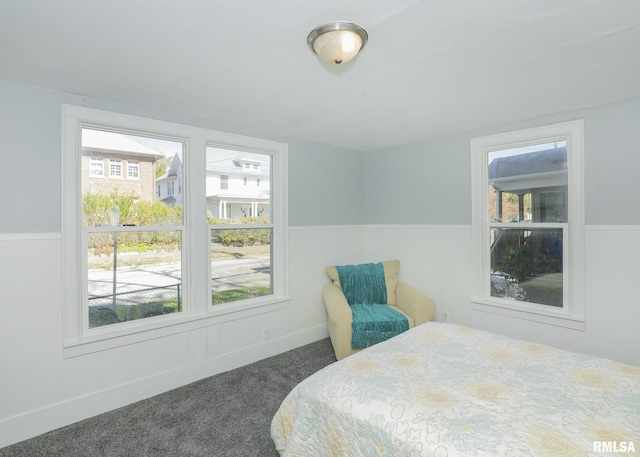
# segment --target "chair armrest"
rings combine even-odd
[[[351,308],[346,298],[338,286],[332,283],[327,283],[322,289],[322,299],[329,315],[329,318],[335,322],[339,322],[351,326],[351,321],[353,317],[351,313]]]
[[[338,360],[348,356],[352,353],[351,345],[352,333],[352,311],[341,289],[332,283],[328,283],[323,287],[322,294],[324,303],[328,313],[328,330],[335,353]]]
[[[400,309],[414,318],[415,326],[430,321],[434,318],[436,309],[435,303],[430,297],[416,289],[404,283],[399,282],[396,288],[396,297],[397,305]]]

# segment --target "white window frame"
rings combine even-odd
[[[140,180],[140,163],[138,162],[127,162],[127,179]]]
[[[583,171],[584,149],[584,126],[582,120],[565,122],[471,139],[473,252],[472,307],[475,310],[581,330],[585,329],[584,219],[584,184]],[[489,189],[487,156],[489,152],[557,141],[567,140],[568,182],[567,186],[568,196],[567,223],[557,224],[546,223],[534,224],[525,222],[504,224],[506,228],[563,228],[563,259],[564,299],[562,308],[494,297],[490,293],[490,227],[497,225],[489,222],[488,193]]]
[[[89,174],[91,177],[104,178],[105,174],[104,173],[104,159],[102,158],[95,158],[91,157],[90,159],[90,163]],[[94,172],[99,169],[101,173],[96,173]]]
[[[288,301],[288,273],[287,269],[288,247],[287,181],[288,145],[284,143],[133,116],[69,105],[62,105],[62,263],[65,274],[62,281],[64,357],[72,357],[191,330],[219,322],[222,314],[242,313],[242,317],[261,314],[265,306],[279,306]],[[183,311],[109,326],[88,329],[88,311],[85,305],[87,296],[86,263],[86,245],[81,224],[81,132],[83,127],[105,128],[119,133],[145,135],[185,142],[185,154],[183,170],[185,175],[183,225],[179,226],[183,235],[182,266],[183,288]],[[274,158],[273,183],[276,188],[272,198],[273,209],[272,268],[273,294],[253,299],[240,301],[223,306],[211,304],[211,297],[209,244],[210,232],[206,217],[206,184],[205,169],[206,145],[221,144],[231,147],[271,154]]]
[[[123,178],[123,173],[122,160],[115,160],[109,159],[109,177],[119,178]],[[115,166],[118,171],[117,173],[113,173],[114,168],[111,168]]]

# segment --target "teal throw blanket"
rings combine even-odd
[[[351,308],[353,317],[352,322],[352,348],[361,349],[383,341],[408,330],[408,322],[405,316],[388,306],[383,263],[370,264],[337,266],[341,288]]]
[[[386,285],[383,264],[381,263],[373,263],[357,265],[337,266],[337,268],[341,288],[349,304],[387,304],[387,298]]]
[[[351,306],[353,318],[352,325],[352,348],[359,349],[365,348],[386,340],[403,332],[409,329],[408,321],[406,317],[386,304],[373,304],[369,305],[361,304],[355,304]]]

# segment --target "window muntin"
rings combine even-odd
[[[64,299],[64,356],[71,357],[181,332],[192,328],[193,321],[213,318],[217,315],[241,311],[246,315],[261,313],[260,307],[283,302],[287,300],[287,154],[287,145],[283,143],[80,107],[63,105],[63,156],[62,179],[63,212],[62,225],[62,256],[65,273],[62,283]],[[272,167],[269,176],[272,191],[267,223],[252,227],[269,230],[269,248],[268,275],[262,267],[262,278],[268,277],[271,293],[212,306],[212,277],[210,245],[211,229],[244,228],[238,225],[210,224],[213,214],[208,213],[207,194],[210,184],[219,189],[219,176],[213,177],[213,183],[206,173],[206,145],[216,145],[229,150],[252,152],[269,159]],[[181,258],[180,272],[169,275],[177,277],[176,283],[155,285],[165,287],[169,296],[176,297],[176,311],[152,317],[146,317],[110,324],[89,326],[88,297],[89,243],[95,244],[101,238],[113,239],[116,232],[118,237],[117,263],[113,261],[114,241],[106,241],[107,247],[102,255],[108,277],[112,277],[114,262],[116,266],[116,286],[125,278],[121,262],[126,259],[119,249],[128,236],[153,239],[170,236],[176,240],[174,255]],[[168,199],[162,204],[167,208],[175,206],[176,216],[170,221],[160,221],[157,217],[148,225],[132,225],[124,208],[120,213],[120,220],[116,223],[109,203],[109,211],[83,213],[82,189],[100,192],[100,182],[109,180],[87,179],[81,170],[91,169],[90,157],[98,158],[97,150],[81,146],[87,131],[102,133],[120,133],[139,137],[148,146],[163,144],[156,152],[156,170],[146,168],[139,155],[135,160],[140,163],[140,180],[118,180],[118,195],[133,195],[135,202],[144,200],[150,191],[154,200],[166,199],[164,182],[175,174],[181,199]],[[165,141],[180,144],[184,155],[170,160]],[[102,294],[102,300],[113,303],[113,279],[107,282],[108,291]],[[229,202],[221,206],[230,218],[233,205]],[[259,215],[264,215],[265,207],[255,207]],[[105,167],[108,171],[108,159],[104,158]],[[126,162],[126,154],[118,156]]]
[[[584,322],[584,295],[583,291],[584,263],[584,226],[582,165],[583,147],[582,120],[472,139],[471,145],[473,204],[473,253],[474,257],[473,284],[473,301],[475,309],[578,328],[583,325],[571,322]]]
[[[87,296],[82,313],[87,315],[88,329],[127,322],[181,311],[182,277],[182,208],[178,206],[168,206],[151,193],[154,186],[152,174],[148,173],[148,184],[141,188],[136,184],[129,188],[121,182],[102,181],[97,185],[83,177],[89,173],[83,166],[80,171],[82,207],[81,211],[83,244],[86,248],[86,272]],[[88,153],[93,148],[100,148],[107,155],[124,153],[123,148],[128,148],[130,153],[142,154],[146,150],[148,160],[134,164],[153,170],[156,162],[162,154],[145,145],[153,144],[156,139],[146,136],[129,135],[86,127],[82,127],[82,154]],[[184,153],[182,142],[163,140],[157,143],[157,148],[169,146],[173,152]],[[110,160],[110,174],[121,170],[121,160]]]

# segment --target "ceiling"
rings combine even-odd
[[[0,79],[131,104],[186,116],[196,122],[205,120],[273,137],[295,137],[357,150],[369,151],[445,135],[569,110],[640,97],[640,0],[273,0],[1,0],[0,5]],[[334,20],[354,21],[366,29],[370,39],[360,56],[345,65],[331,66],[323,63],[307,48],[306,36],[315,26]]]

